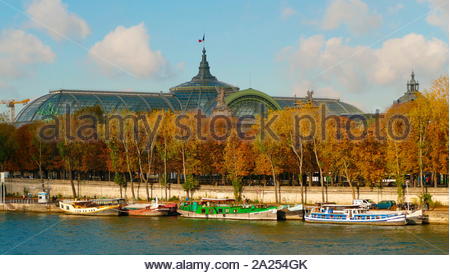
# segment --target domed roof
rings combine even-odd
[[[124,110],[137,111],[135,112],[158,110],[162,109],[176,111],[181,110],[181,102],[171,94],[164,93],[130,92],[108,91],[78,90],[56,90],[49,93],[34,100],[25,106],[19,113],[16,118],[16,123],[24,123],[36,120],[42,120],[49,116],[65,114],[68,111],[72,113],[83,108],[98,105],[105,113],[109,113]]]
[[[228,90],[239,90],[239,88],[224,82],[218,81],[216,77],[211,74],[209,64],[207,60],[206,51],[203,47],[202,54],[202,59],[200,63],[199,70],[198,74],[191,79],[193,80],[178,85],[169,89],[171,92],[184,91],[203,90],[208,89],[215,91],[215,87],[222,87]]]

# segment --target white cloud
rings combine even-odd
[[[448,65],[448,45],[441,40],[434,38],[427,40],[423,35],[415,34],[410,34],[400,38],[391,39],[384,42],[382,48],[373,51],[377,60],[373,67],[374,72],[373,77],[375,82],[381,84],[388,84],[397,80],[408,71],[414,68],[424,77],[432,77],[436,78],[445,71]]]
[[[291,74],[295,80],[294,86],[303,89],[305,84],[316,90],[326,89],[328,94],[342,94],[338,90],[345,92],[358,93],[366,92],[374,87],[396,85],[407,77],[412,68],[416,71],[419,78],[425,82],[429,82],[447,71],[448,63],[448,44],[436,38],[428,39],[421,35],[412,33],[403,37],[391,39],[384,42],[380,48],[372,48],[364,46],[350,46],[344,39],[337,37],[326,39],[321,35],[317,35],[302,39],[297,46],[284,48],[279,55],[279,60],[287,62],[290,68]],[[305,94],[306,89],[299,92]],[[317,87],[312,87],[312,83]],[[328,89],[333,86],[333,90]]]
[[[389,7],[388,8],[387,10],[389,14],[396,14],[396,13],[404,8],[404,5],[402,4],[398,3],[394,5]]]
[[[429,13],[426,19],[429,24],[435,26],[442,28],[445,32],[448,32],[449,28],[449,4],[448,0],[419,0],[419,2],[428,2],[430,9]]]
[[[142,78],[153,76],[166,76],[168,68],[167,63],[160,51],[153,51],[150,47],[149,40],[149,36],[143,23],[127,28],[119,26],[111,32],[105,36],[103,40],[96,43],[89,51],[89,56],[97,63],[104,73],[111,75],[117,74],[119,72],[126,73],[130,75]]]
[[[360,0],[333,0],[326,10],[325,15],[320,26],[325,30],[333,30],[343,25],[347,26],[352,33],[359,34],[369,31],[377,27],[381,24],[382,16],[375,13],[371,13],[367,4]]]
[[[0,91],[1,99],[14,99],[21,98],[22,96],[17,90],[16,88],[12,86],[5,82],[2,82],[1,78],[0,80]],[[0,117],[1,115],[2,110],[4,111],[7,109],[5,105],[3,105],[3,109],[1,105],[0,108]],[[1,121],[1,117],[0,119]]]
[[[287,19],[296,14],[296,10],[290,7],[286,7],[281,10],[281,15],[282,19]]]
[[[0,78],[16,78],[22,76],[27,73],[30,65],[41,63],[49,63],[54,61],[55,55],[51,49],[36,37],[21,30],[5,30],[0,33]]]
[[[61,0],[33,0],[27,8],[26,11],[32,18],[29,23],[30,26],[44,31],[54,39],[58,41],[66,38],[73,39],[79,39],[84,38],[90,34],[90,29],[87,23],[81,18],[75,14],[68,11],[67,6],[62,3]]]
[[[314,92],[313,96],[316,97],[337,98],[341,97],[341,93],[333,88],[329,86],[321,87],[309,80],[304,80],[297,83],[293,86],[293,95],[295,95],[299,97],[305,97],[307,93],[308,90],[312,90]]]

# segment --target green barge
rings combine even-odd
[[[241,204],[237,204],[234,199],[203,199],[199,202],[191,201],[182,202],[177,210],[183,217],[196,218],[223,219],[250,220],[274,220],[283,219],[282,212],[279,212],[276,206],[253,205]]]

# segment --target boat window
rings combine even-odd
[[[223,209],[221,208],[219,208],[218,211],[218,213],[223,213]]]
[[[209,209],[209,214],[213,214],[214,213],[214,209]]]
[[[202,214],[206,213],[206,210],[205,209],[201,209],[201,213],[204,213]]]
[[[239,211],[236,209],[234,209],[233,212],[236,213]]]

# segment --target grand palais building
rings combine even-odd
[[[262,107],[266,110],[278,110],[283,108],[295,106],[296,102],[307,101],[308,97],[275,97],[258,90],[252,88],[241,90],[237,87],[219,80],[211,74],[204,47],[198,73],[189,81],[170,88],[167,93],[100,91],[78,90],[56,90],[35,99],[23,108],[16,118],[16,124],[22,124],[41,119],[47,115],[56,115],[65,113],[68,104],[72,113],[84,107],[99,105],[106,114],[121,110],[140,111],[149,111],[161,109],[175,111],[186,111],[200,109],[205,115],[210,115],[216,106],[218,90],[224,91],[224,102],[234,116],[255,115]],[[343,102],[338,99],[324,98],[314,98],[313,103],[318,106],[324,104],[329,115],[349,116],[363,114],[363,112],[353,105]]]

